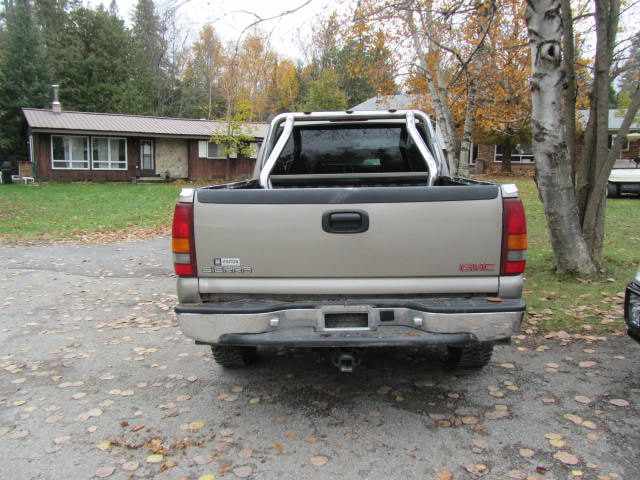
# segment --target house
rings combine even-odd
[[[241,131],[253,138],[249,149],[251,153],[244,158],[229,158],[221,145],[209,142],[213,132],[226,130],[226,123],[207,120],[85,112],[63,111],[55,97],[51,109],[22,108],[27,130],[29,150],[29,161],[20,162],[19,168],[21,176],[33,176],[40,180],[73,181],[128,181],[141,178],[163,179],[188,179],[233,178],[251,175],[257,152],[267,130],[267,124],[249,123],[241,125]]]
[[[353,107],[352,110],[374,110],[419,108],[428,102],[419,95],[401,94],[392,95],[372,97],[364,102]],[[474,143],[470,151],[471,155],[470,163],[479,173],[481,170],[498,171],[502,162],[502,149],[500,145],[479,143]],[[635,166],[633,159],[640,157],[640,118],[636,118],[632,126],[620,154],[620,158],[616,163],[615,168],[621,168]],[[531,145],[519,144],[513,150],[511,159],[512,171],[518,173],[526,173],[534,170],[535,164]],[[626,111],[622,109],[610,109],[609,114],[609,145],[620,127]],[[581,110],[577,112],[579,124],[585,126],[589,116],[589,110]],[[581,142],[578,142],[578,153],[580,153]],[[436,124],[436,133],[440,132]]]

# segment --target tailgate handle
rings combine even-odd
[[[329,211],[324,213],[322,217],[322,227],[325,232],[330,233],[344,234],[361,233],[367,231],[369,227],[369,220],[368,215],[365,211],[355,210],[353,211]]]

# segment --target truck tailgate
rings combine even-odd
[[[498,185],[473,185],[465,186],[273,189],[199,189],[194,204],[195,244],[199,278],[231,278],[236,280],[297,278],[301,279],[376,279],[378,284],[385,279],[457,277],[495,277],[489,284],[471,283],[468,290],[494,291],[500,269],[502,208]],[[280,283],[285,291],[286,283]]]

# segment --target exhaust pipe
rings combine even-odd
[[[352,353],[345,352],[343,353],[335,354],[333,357],[333,364],[338,368],[340,372],[345,373],[352,373],[355,367],[359,362],[356,358]]]

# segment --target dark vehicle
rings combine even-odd
[[[640,270],[636,275],[635,279],[627,286],[625,297],[625,304],[624,313],[629,335],[631,337],[640,343]]]

